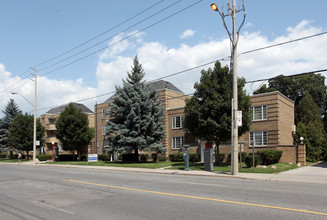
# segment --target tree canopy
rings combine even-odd
[[[200,82],[194,84],[195,91],[192,98],[186,101],[184,125],[194,136],[209,142],[214,142],[218,147],[220,143],[231,139],[231,117],[232,83],[232,75],[227,66],[222,67],[220,62],[217,61],[213,69],[203,70],[201,72]],[[243,78],[238,79],[238,108],[243,112],[242,125],[238,129],[239,134],[240,136],[249,130],[251,122],[251,106],[250,97],[248,96],[243,88],[245,84],[245,79]]]
[[[282,75],[277,76],[273,78],[268,81],[268,87],[265,85],[256,91],[255,90],[254,94],[258,94],[273,91],[279,91],[286,96],[295,102],[295,117],[297,123],[299,120],[299,111],[297,107],[302,97],[306,94],[310,94],[313,100],[320,110],[320,114],[323,115],[326,109],[325,104],[326,97],[327,93],[327,87],[325,84],[325,76],[319,74],[315,74],[307,74],[289,77],[286,77]]]
[[[63,150],[72,151],[76,150],[79,154],[89,144],[94,135],[93,130],[89,126],[88,116],[80,110],[76,109],[71,102],[60,115],[56,123],[56,138],[60,140],[61,144],[62,144]]]
[[[109,114],[111,118],[109,123],[107,135],[111,145],[110,150],[114,150],[120,152],[129,152],[134,151],[136,161],[137,160],[139,150],[146,151],[155,151],[161,153],[166,151],[161,142],[166,135],[163,125],[162,125],[164,109],[161,105],[158,95],[155,90],[148,85],[143,80],[145,73],[136,55],[134,60],[131,72],[128,72],[128,76],[126,80],[123,80],[123,87],[116,86],[116,93],[109,104],[110,108]]]
[[[21,114],[17,115],[13,121],[12,125],[9,129],[8,143],[14,148],[20,151],[26,151],[28,156],[29,152],[33,150],[33,140],[34,116],[32,115],[26,114],[28,113],[23,114],[19,113]],[[36,133],[36,139],[38,140],[42,140],[44,133],[45,130],[39,120],[37,120]]]
[[[4,117],[0,119],[0,152],[9,150],[8,137],[9,133],[9,129],[13,122],[15,117],[20,113],[20,111],[13,99],[10,99],[10,100],[3,111],[2,112],[4,113]]]
[[[304,95],[299,103],[298,110],[299,108],[299,121],[297,126],[297,130],[294,139],[298,145],[300,137],[304,137],[304,141],[306,145],[307,160],[312,161],[316,161],[323,158],[321,158],[323,150],[323,146],[325,147],[327,146],[323,144],[326,142],[326,134],[324,130],[324,125],[321,117],[319,107],[315,103],[310,94],[308,93]]]

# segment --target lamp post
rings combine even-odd
[[[52,142],[52,162],[54,162],[54,144],[56,143]]]
[[[237,67],[237,45],[239,36],[239,32],[244,23],[246,14],[245,14],[244,0],[243,0],[243,4],[241,9],[236,9],[236,0],[233,0],[232,6],[228,3],[227,13],[225,15],[224,10],[220,11],[215,3],[211,4],[211,9],[219,13],[223,21],[224,26],[229,36],[231,43],[231,49],[230,70],[233,75],[232,92],[233,90],[232,107],[232,121],[231,126],[232,136],[231,134],[232,151],[231,174],[236,176],[238,173],[238,126],[237,122],[238,100]],[[237,31],[236,18],[236,14],[242,10],[244,13],[243,21]],[[225,17],[230,16],[232,17],[232,34],[229,30],[225,21]]]
[[[14,92],[10,93],[14,95],[19,95],[24,98],[27,102],[33,106],[34,110],[34,114],[33,131],[33,164],[36,165],[36,119],[37,113],[36,109],[37,103],[37,70],[33,68],[32,68],[35,72],[35,81],[34,79],[35,87],[35,92],[34,101],[34,105],[27,99],[22,95],[18,93]]]

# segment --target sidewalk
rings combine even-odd
[[[288,171],[276,174],[269,174],[247,173],[240,173],[237,175],[232,175],[228,172],[218,172],[198,171],[192,170],[188,171],[180,170],[171,170],[159,168],[159,169],[134,168],[118,167],[93,166],[71,165],[47,164],[37,164],[37,166],[52,167],[88,169],[106,170],[110,171],[131,172],[151,173],[156,174],[186,175],[204,176],[211,177],[235,178],[268,181],[297,182],[304,183],[327,184],[327,162],[321,162],[314,165],[303,167]],[[33,166],[33,162],[26,162],[19,164],[26,166]],[[8,163],[0,163],[2,164],[11,165]],[[12,163],[12,165],[16,165],[16,163]]]

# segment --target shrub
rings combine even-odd
[[[183,152],[181,152],[177,154],[170,154],[169,156],[169,160],[172,162],[183,162],[184,160],[183,156]]]
[[[244,161],[248,168],[251,168],[253,164],[253,157],[251,154],[250,156],[246,156]],[[260,159],[259,155],[255,155],[255,168],[259,163],[260,165]]]
[[[228,157],[226,162],[229,163],[231,163],[231,152],[229,152]],[[246,158],[247,157],[247,153],[246,152],[242,152],[242,158],[243,162],[245,157]],[[240,152],[238,152],[238,159],[240,162]]]
[[[39,161],[43,161],[52,160],[52,155],[48,154],[43,154],[45,155],[37,155],[36,157]]]
[[[196,153],[190,153],[189,156],[189,162],[199,162],[200,160],[200,155]]]
[[[258,153],[260,156],[262,163],[262,164],[267,165],[278,163],[282,155],[282,151],[272,150],[261,150],[263,151],[258,151]]]
[[[164,156],[160,156],[159,158],[158,156],[158,160],[161,162],[163,162],[167,160],[168,159]]]
[[[158,155],[156,153],[152,153],[151,156],[153,160],[153,162],[157,162],[158,158]]]
[[[140,162],[144,163],[147,162],[148,155],[146,154],[141,154],[140,157]]]
[[[98,160],[105,161],[109,161],[110,159],[109,155],[107,154],[98,154]]]
[[[86,156],[88,155],[80,155],[79,157],[80,161],[86,161],[88,157]]]
[[[0,159],[6,159],[7,158],[7,154],[5,153],[0,153]]]
[[[69,154],[61,154],[59,155],[58,156],[58,160],[61,161],[75,161],[77,159],[77,155],[73,155],[71,154],[67,155]]]
[[[137,162],[138,160],[137,156],[133,153],[123,153],[122,156],[122,161],[125,162]]]

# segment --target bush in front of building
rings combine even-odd
[[[280,158],[281,158],[283,151],[273,150],[260,150],[262,151],[258,151],[258,153],[260,156],[261,161],[263,165],[268,165],[272,164],[279,163]]]
[[[105,161],[109,161],[110,159],[109,155],[107,154],[98,154],[98,160]]]
[[[183,156],[183,152],[179,152],[178,154],[169,154],[169,160],[172,162],[183,162],[184,160]]]
[[[140,157],[140,162],[143,163],[147,162],[148,156],[147,154],[141,154]]]
[[[253,164],[253,157],[251,153],[249,156],[246,156],[244,161],[248,168],[251,168]],[[255,168],[259,163],[260,165],[260,156],[256,154],[255,155]]]
[[[0,153],[0,159],[6,159],[8,157],[7,153]]]
[[[44,154],[40,155],[37,155],[36,157],[39,161],[43,161],[52,160],[52,155],[48,154]]]
[[[138,162],[138,160],[137,156],[133,153],[123,153],[121,156],[123,162]]]
[[[77,156],[79,155],[65,154],[61,154],[59,155],[58,156],[58,160],[61,161],[75,161],[77,160]]]
[[[231,152],[229,152],[228,157],[226,162],[229,163],[231,163]],[[245,159],[243,159],[247,157],[247,153],[246,152],[242,152],[242,158],[243,162]],[[238,159],[240,162],[240,152],[238,152]]]
[[[158,158],[158,154],[154,153],[151,154],[151,155],[153,162],[157,162]]]
[[[200,160],[200,155],[196,153],[190,153],[189,156],[189,162],[199,162]]]
[[[159,156],[158,159],[160,162],[164,162],[168,159],[164,156]]]

